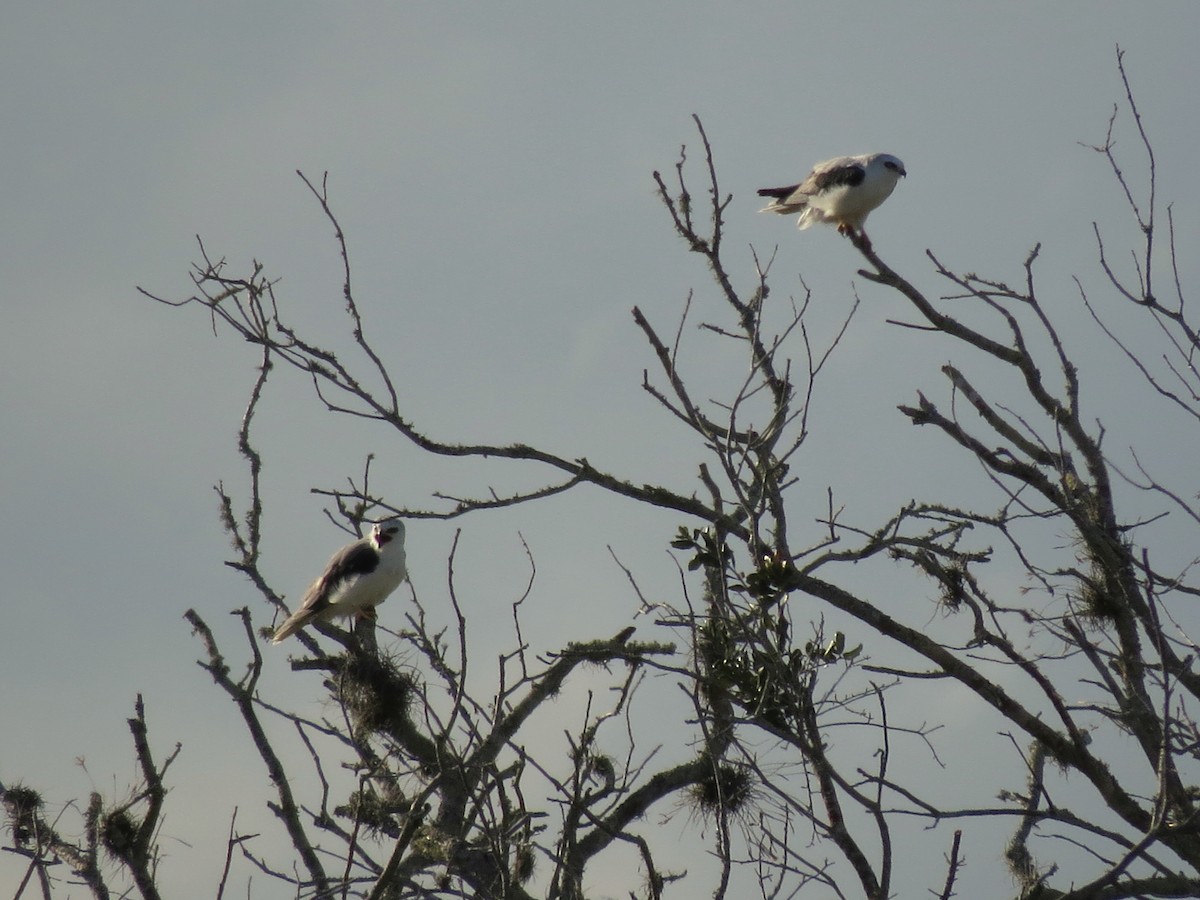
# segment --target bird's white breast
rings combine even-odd
[[[377,567],[373,572],[348,579],[329,599],[331,606],[336,607],[338,615],[344,615],[378,605],[400,585],[407,575],[403,551],[399,553],[383,554]]]

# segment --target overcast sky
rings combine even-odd
[[[676,238],[655,198],[651,172],[673,167],[682,143],[697,157],[693,112],[703,119],[726,192],[729,265],[744,287],[753,280],[751,246],[769,257],[778,293],[814,288],[813,336],[828,341],[857,291],[864,301],[815,406],[805,472],[818,495],[831,484],[863,520],[923,492],[959,465],[894,411],[921,389],[936,389],[947,350],[889,326],[899,301],[857,278],[854,249],[829,228],[797,232],[789,219],[760,215],[754,189],[800,179],[815,161],[845,153],[894,152],[910,173],[869,227],[887,261],[937,293],[925,248],[955,267],[1011,280],[1039,240],[1058,321],[1111,396],[1123,390],[1080,307],[1070,274],[1097,288],[1092,220],[1126,241],[1132,232],[1102,158],[1079,144],[1100,142],[1121,89],[1114,57],[1119,42],[1158,155],[1161,198],[1175,203],[1180,246],[1197,246],[1200,182],[1195,174],[1198,5],[1192,2],[951,3],[398,3],[11,4],[0,17],[3,214],[0,218],[0,553],[6,621],[0,633],[0,782],[24,781],[44,791],[53,809],[96,788],[118,799],[135,777],[126,720],[142,691],[157,753],[183,742],[164,828],[165,884],[216,883],[232,806],[272,827],[254,787],[264,776],[229,705],[193,663],[201,651],[180,616],[193,606],[237,649],[230,608],[266,609],[230,570],[211,485],[245,486],[234,438],[257,360],[251,348],[213,335],[199,310],[158,307],[134,289],[185,298],[197,236],[237,274],[262,261],[291,317],[318,336],[340,328],[340,265],[330,227],[294,172],[323,175],[350,245],[359,302],[412,420],[440,440],[522,441],[691,492],[696,450],[639,388],[652,357],[628,314],[635,304],[670,334],[691,288],[703,316],[720,312],[702,267]],[[413,585],[436,609],[455,527],[463,527],[459,587],[474,633],[503,630],[528,576],[521,535],[539,563],[528,635],[538,651],[611,634],[630,622],[638,606],[607,545],[651,587],[671,591],[676,575],[663,549],[679,520],[588,491],[534,507],[408,529]],[[340,484],[376,452],[376,484],[397,506],[434,507],[433,493],[528,487],[539,473],[429,461],[382,430],[340,423],[321,412],[301,381],[281,376],[269,391],[257,434],[267,461],[266,572],[293,599],[342,541],[308,488]],[[273,650],[262,689],[293,704],[316,703],[320,685],[288,671],[285,650]],[[697,378],[727,383],[695,330],[685,334]],[[0,854],[0,896],[22,867]],[[404,602],[394,597],[380,617],[398,628]],[[1136,170],[1135,142],[1127,126],[1120,134]]]

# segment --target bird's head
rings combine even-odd
[[[894,174],[895,177],[906,177],[907,173],[903,162],[898,158],[890,154],[877,154],[872,163]]]
[[[404,544],[405,532],[405,525],[399,518],[393,518],[376,523],[372,528],[370,538],[377,548],[381,548],[394,541],[400,546]]]

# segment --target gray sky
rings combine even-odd
[[[332,201],[349,238],[358,299],[415,423],[442,440],[524,441],[690,491],[696,451],[640,391],[641,370],[654,362],[628,315],[635,303],[669,334],[692,287],[699,315],[719,314],[704,271],[675,237],[653,194],[652,170],[670,171],[684,142],[698,159],[692,113],[703,117],[727,192],[729,265],[745,286],[753,276],[750,246],[767,256],[776,245],[775,291],[799,290],[798,272],[816,292],[810,330],[828,341],[858,288],[864,302],[818,396],[805,464],[814,498],[831,484],[864,522],[956,474],[975,473],[894,412],[920,388],[935,389],[948,348],[897,334],[898,301],[856,278],[855,252],[829,228],[797,233],[789,219],[758,215],[754,188],[795,180],[826,156],[885,150],[903,158],[910,174],[869,225],[882,256],[936,293],[926,247],[953,266],[1015,281],[1030,246],[1042,241],[1046,291],[1061,294],[1060,323],[1110,398],[1125,390],[1069,282],[1073,272],[1098,290],[1090,222],[1101,219],[1117,241],[1132,235],[1104,161],[1078,143],[1100,141],[1120,91],[1114,48],[1120,43],[1157,153],[1163,199],[1175,202],[1180,246],[1197,245],[1195,54],[1200,6],[1184,2],[1007,4],[956,1],[912,4],[649,3],[563,4],[16,4],[2,14],[0,65],[4,215],[0,219],[0,493],[0,550],[7,614],[0,645],[0,781],[27,780],[57,805],[97,788],[118,798],[134,776],[126,718],[141,690],[158,754],[182,740],[164,832],[166,884],[216,883],[232,806],[270,826],[255,789],[263,774],[229,705],[193,664],[200,651],[180,615],[195,606],[234,651],[237,634],[225,611],[245,604],[266,611],[230,570],[211,485],[244,486],[233,440],[256,360],[249,348],[212,336],[202,316],[149,304],[133,286],[183,298],[198,236],[236,271],[264,262],[292,319],[320,335],[339,325],[340,268],[330,229],[294,172],[328,173]],[[651,588],[670,592],[676,576],[662,548],[680,521],[588,492],[525,509],[409,529],[409,564],[418,593],[436,609],[455,526],[463,527],[459,588],[475,632],[502,629],[528,575],[518,531],[539,561],[528,632],[537,650],[614,633],[638,608],[606,544]],[[257,436],[267,459],[267,573],[294,599],[340,542],[308,487],[338,484],[375,451],[377,481],[397,505],[430,506],[430,492],[529,486],[537,473],[429,461],[381,430],[331,421],[294,378],[272,385]],[[278,650],[262,688],[292,703],[313,703],[320,686],[291,673]],[[696,376],[715,386],[742,375],[739,360],[707,359],[702,336],[689,331]],[[1166,435],[1147,445],[1152,460],[1170,466]],[[0,855],[0,894],[21,869]],[[399,594],[380,613],[385,624],[400,624]],[[897,458],[912,463],[902,482],[891,475]]]

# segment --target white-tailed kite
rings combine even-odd
[[[758,195],[772,198],[772,202],[762,210],[784,214],[799,213],[798,228],[805,229],[816,223],[835,223],[841,235],[856,232],[866,238],[863,228],[867,216],[890,196],[900,178],[906,176],[905,166],[897,157],[883,152],[866,155],[839,157],[817,164],[803,182],[786,187],[759,189]]]
[[[393,518],[374,524],[368,536],[344,547],[333,555],[320,576],[309,588],[298,607],[278,628],[272,638],[272,643],[279,643],[313,621],[328,621],[335,617],[359,614],[374,617],[374,608],[389,596],[407,576],[405,547],[405,525],[398,519]]]

